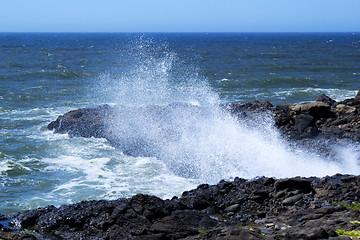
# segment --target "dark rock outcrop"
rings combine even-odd
[[[249,103],[240,103],[230,105],[230,111],[237,116],[246,117],[266,111],[270,111],[274,118],[275,124],[285,137],[298,140],[305,139],[323,138],[328,139],[347,139],[358,142],[360,141],[360,108],[359,93],[355,98],[337,102],[326,95],[322,95],[314,102],[300,104],[287,106],[280,106],[272,107],[272,105],[268,103],[261,103],[257,102]]]
[[[358,221],[360,214],[360,176],[336,175],[331,177],[315,178],[292,178],[279,180],[264,177],[252,180],[248,180],[237,178],[233,181],[222,181],[216,185],[210,185],[204,184],[193,190],[184,192],[180,198],[175,197],[170,200],[163,200],[153,196],[139,194],[131,198],[106,201],[85,201],[75,204],[62,206],[58,208],[52,206],[18,213],[2,218],[10,221],[10,227],[0,230],[0,238],[8,234],[18,235],[18,239],[159,239],[334,239],[338,236],[336,231],[340,229],[350,231],[360,228]]]
[[[57,120],[50,123],[47,127],[50,130],[54,130],[54,133],[66,133],[73,137],[79,136],[84,137],[96,137],[101,138],[106,137],[106,133],[107,123],[112,112],[112,108],[108,105],[106,105],[93,108],[85,108],[71,111],[57,118]]]
[[[224,111],[228,111],[234,116],[247,121],[256,121],[259,115],[266,114],[272,114],[276,126],[285,137],[298,140],[305,139],[323,138],[328,139],[347,139],[358,142],[360,141],[360,103],[358,94],[355,98],[337,102],[322,94],[315,102],[286,106],[274,106],[268,102],[254,102],[230,104],[223,107]],[[167,138],[170,139],[177,133],[174,127],[174,115],[187,113],[189,117],[193,116],[197,117],[211,115],[214,109],[186,104],[171,104],[167,106],[152,106],[135,108],[131,108],[122,106],[116,107],[111,107],[107,105],[94,108],[87,108],[71,111],[61,116],[55,121],[51,122],[48,126],[48,130],[54,130],[54,133],[67,133],[71,136],[92,137],[104,137],[114,144],[119,146],[127,152],[137,155],[135,148],[144,148],[143,152],[150,152],[156,150],[156,139],[152,139],[144,137],[133,139],[129,143],[130,135],[125,131],[134,129],[122,126],[130,123],[121,121],[117,124],[113,123],[114,118],[118,119],[132,119],[134,123],[140,120],[144,122],[143,126],[146,127],[146,122],[157,122],[159,126],[164,134],[168,134]],[[141,129],[141,124],[136,127]]]

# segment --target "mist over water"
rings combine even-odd
[[[140,40],[135,46],[136,51],[132,51],[136,60],[130,71],[117,74],[108,73],[101,76],[101,94],[105,96],[119,108],[117,117],[113,121],[112,126],[117,137],[114,142],[126,154],[132,156],[155,157],[165,163],[171,172],[181,177],[198,179],[204,182],[215,183],[222,179],[230,179],[235,177],[252,178],[259,176],[279,177],[302,176],[322,176],[340,173],[359,174],[359,145],[346,143],[342,146],[334,146],[331,157],[320,156],[315,152],[305,148],[295,147],[280,136],[270,115],[265,113],[259,115],[255,121],[249,123],[246,119],[236,119],[225,111],[216,92],[207,84],[207,80],[201,76],[196,68],[184,64],[177,58],[176,53],[170,51],[167,46],[155,47],[151,41]]]

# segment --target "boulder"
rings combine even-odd
[[[345,115],[352,114],[357,112],[357,108],[353,106],[348,106],[344,104],[338,104],[336,107],[336,113],[339,115]]]
[[[283,179],[276,181],[274,185],[276,190],[276,191],[285,190],[283,189],[295,190],[299,190],[304,193],[315,192],[311,185],[311,182],[304,178],[290,178],[288,179]]]
[[[321,95],[320,95],[316,101],[317,102],[322,102],[327,104],[331,106],[336,102],[336,101],[329,97],[324,94],[323,94]]]
[[[314,117],[311,116],[311,115],[299,114],[301,115],[296,115],[294,118],[295,121],[294,126],[300,133],[304,132],[305,129],[309,127],[314,125],[315,124]]]
[[[293,196],[287,198],[282,201],[282,204],[285,205],[293,205],[298,201],[301,199],[302,199],[302,195],[300,194]]]
[[[331,111],[331,107],[329,104],[322,102],[309,102],[311,103],[306,103],[295,105],[289,107],[292,112],[296,115],[304,114],[309,115],[315,118],[315,119],[319,119],[323,117],[329,117],[333,115],[333,113]]]

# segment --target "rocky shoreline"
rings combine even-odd
[[[338,237],[344,233],[360,236],[360,176],[336,175],[331,177],[315,178],[302,178],[298,177],[278,180],[263,177],[252,180],[248,180],[237,178],[233,181],[222,181],[216,185],[210,185],[204,184],[193,190],[184,192],[180,198],[175,197],[170,200],[163,200],[153,196],[139,194],[127,199],[92,201],[84,201],[70,205],[64,205],[57,208],[53,206],[13,214],[9,216],[1,216],[1,223],[7,222],[9,226],[1,226],[0,239],[334,239],[351,239],[344,236]]]
[[[215,185],[204,184],[193,190],[185,192],[179,197],[175,197],[170,200],[163,200],[154,196],[140,194],[127,199],[92,201],[83,201],[79,203],[57,207],[51,206],[12,214],[8,216],[0,215],[0,239],[334,239],[360,238],[360,176],[342,175],[335,176],[279,179],[261,177],[251,180],[236,178],[232,181],[222,181]],[[360,142],[360,91],[355,98],[337,102],[324,95],[320,96],[316,102],[307,103],[290,106],[274,106],[268,102],[241,103],[222,106],[223,111],[228,111],[236,117],[250,121],[256,121],[256,115],[262,114],[271,115],[275,125],[285,137],[303,145],[316,143],[315,148],[324,153],[331,151],[326,144],[321,146],[319,139],[331,139],[331,141],[341,141]],[[146,139],[139,139],[130,143],[125,141],[126,135],[122,136],[116,128],[120,126],[108,125],[112,118],[120,113],[130,116],[145,113],[153,118],[171,119],[172,109],[185,110],[193,114],[208,114],[210,109],[182,104],[175,104],[167,106],[152,106],[144,108],[111,107],[107,105],[98,107],[75,110],[65,114],[49,124],[48,129],[58,133],[67,133],[73,137],[103,137],[130,155],[156,156],[156,146]],[[171,122],[165,121],[163,124],[165,132],[172,131]]]

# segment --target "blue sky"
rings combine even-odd
[[[360,0],[56,0],[3,0],[0,6],[0,32],[340,32],[360,32]]]

